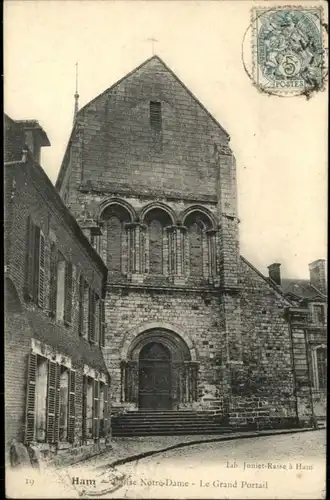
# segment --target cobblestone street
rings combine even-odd
[[[104,498],[251,498],[293,499],[297,498],[316,499],[324,498],[322,491],[325,487],[325,430],[320,431],[235,440],[226,442],[205,443],[182,448],[159,454],[118,467],[118,471],[126,475],[124,485],[111,495],[105,495]]]

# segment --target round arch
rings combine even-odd
[[[185,225],[187,218],[191,215],[195,213],[198,214],[202,214],[209,221],[210,225],[210,229],[215,230],[217,226],[216,220],[214,216],[211,212],[211,211],[204,207],[199,205],[194,205],[184,210],[180,215],[180,221],[181,221],[183,225]]]
[[[140,218],[141,222],[144,222],[146,217],[149,212],[155,209],[161,210],[167,214],[170,218],[172,223],[172,225],[176,225],[177,221],[177,217],[175,213],[169,206],[164,203],[160,202],[153,202],[143,207],[140,212]]]
[[[97,213],[97,217],[100,221],[102,218],[102,216],[105,210],[112,206],[116,206],[127,211],[129,215],[130,219],[130,222],[133,222],[137,220],[137,215],[135,209],[125,200],[118,198],[106,198],[100,205]]]
[[[124,360],[132,359],[136,360],[142,348],[148,343],[152,341],[159,341],[165,345],[175,356],[181,355],[181,360],[192,361],[197,361],[197,353],[194,344],[190,337],[179,328],[168,323],[156,322],[148,322],[130,330],[126,333],[121,351],[121,359]]]

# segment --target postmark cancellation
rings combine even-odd
[[[279,94],[299,94],[323,89],[326,73],[325,50],[323,38],[323,12],[321,7],[282,6],[269,8],[257,7],[252,10],[252,25],[253,29],[252,48],[254,81],[260,89]]]

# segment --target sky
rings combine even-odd
[[[37,119],[51,141],[51,147],[43,148],[41,164],[51,180],[55,183],[72,126],[74,100],[76,60],[79,64],[79,107],[83,106],[153,54],[151,38],[155,38],[154,50],[208,109],[230,134],[232,148],[237,159],[238,211],[240,222],[240,253],[266,275],[267,266],[274,262],[282,263],[282,276],[309,278],[308,263],[327,256],[327,92],[319,92],[310,99],[300,96],[282,98],[261,93],[252,82],[244,69],[242,57],[248,68],[253,56],[249,39],[252,1],[181,1],[41,0],[4,0],[4,110],[12,119]]]

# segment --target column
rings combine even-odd
[[[185,233],[187,228],[183,226],[172,226],[172,238],[173,260],[172,258],[173,266],[172,272],[174,284],[181,285],[185,284],[184,258],[185,250]]]
[[[208,256],[208,277],[210,282],[213,282],[215,277],[216,277],[216,268],[217,270],[216,261],[216,231],[214,230],[210,230],[206,231],[207,240]]]

